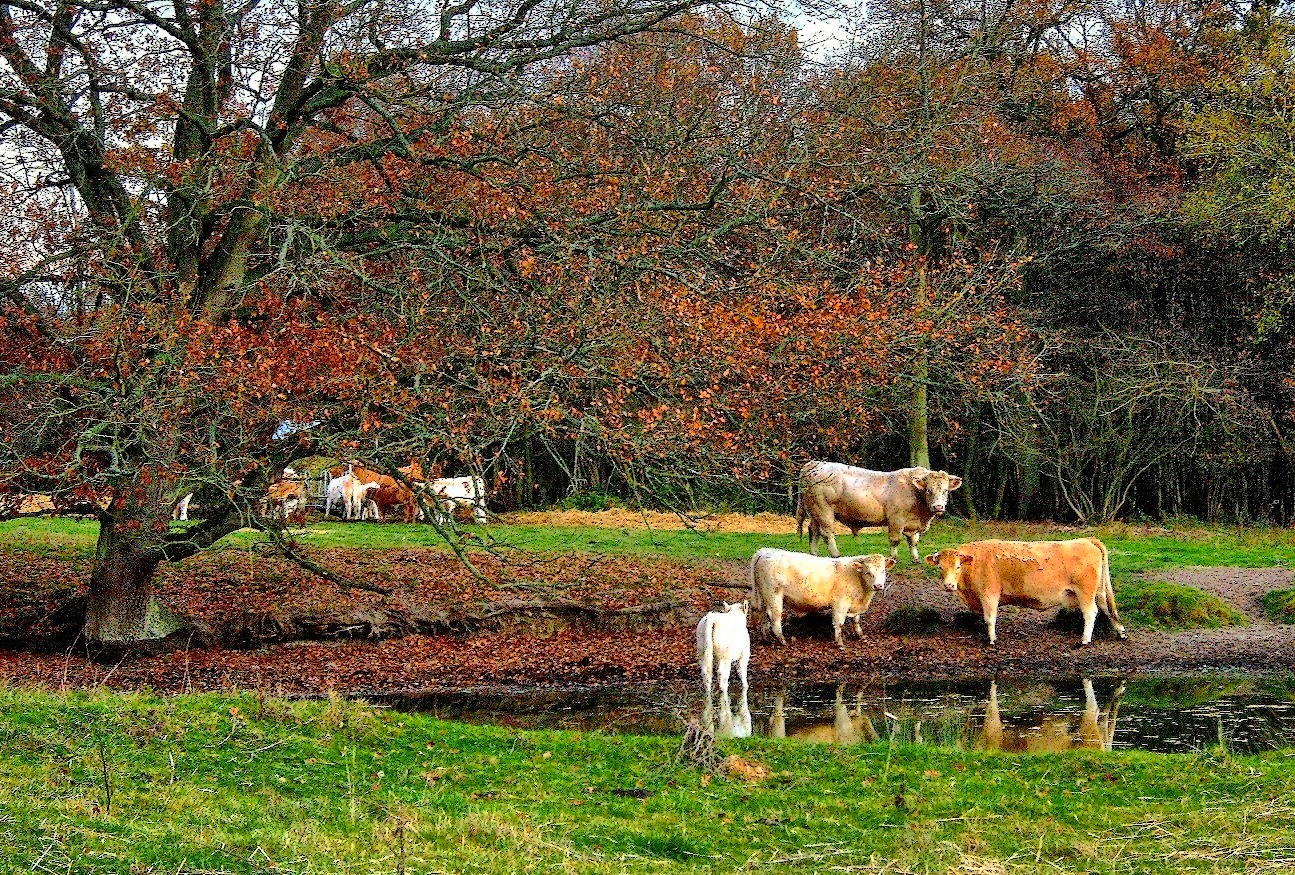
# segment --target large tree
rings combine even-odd
[[[387,185],[386,163],[421,146],[447,165],[459,160],[466,117],[488,118],[598,44],[665,27],[703,0],[521,0],[442,2],[227,0],[3,0],[0,6],[0,155],[9,229],[16,239],[4,263],[0,398],[9,412],[1,462],[9,489],[51,492],[60,505],[80,504],[96,513],[101,529],[90,586],[86,633],[95,642],[130,642],[163,634],[171,627],[152,605],[150,584],[158,564],[187,557],[246,523],[272,528],[256,506],[273,472],[308,445],[359,454],[392,408],[408,405],[430,361],[405,354],[405,343],[438,314],[403,297],[382,303],[382,290],[404,291],[404,285],[356,275],[364,268],[348,255],[371,242],[347,233],[347,212],[331,205],[334,192],[310,184],[345,166],[365,166]],[[172,502],[196,487],[210,509],[204,522],[177,532],[169,527]]]

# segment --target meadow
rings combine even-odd
[[[710,759],[684,757],[678,737],[517,730],[454,723],[338,699],[297,703],[260,696],[68,694],[7,689],[0,692],[0,862],[2,870],[70,873],[541,872],[604,873],[815,871],[910,873],[1287,873],[1295,863],[1294,753],[1286,750],[1242,757],[1217,749],[1186,755],[1119,753],[1014,755],[884,743],[852,747],[788,744],[765,739],[725,740]]]

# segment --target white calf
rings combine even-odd
[[[732,664],[736,661],[744,695],[748,687],[747,670],[750,657],[750,639],[747,627],[747,602],[725,603],[723,611],[710,611],[699,622],[696,629],[697,650],[703,687],[708,697],[711,691],[711,676],[717,673],[720,691],[724,697],[728,697],[728,682]]]
[[[376,506],[372,500],[368,499],[368,494],[371,490],[379,488],[379,482],[369,482],[361,483],[355,476],[351,476],[343,489],[343,499],[346,519],[362,520],[368,518],[371,509],[376,520],[377,512]]]
[[[173,518],[177,520],[184,521],[188,521],[188,511],[189,505],[193,497],[193,493],[191,492],[183,496],[177,504],[173,512]]]

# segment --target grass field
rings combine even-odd
[[[678,738],[520,731],[458,724],[338,700],[304,703],[254,697],[70,695],[0,690],[0,869],[7,871],[130,873],[360,872],[367,873],[626,873],[763,871],[1095,873],[1289,872],[1295,860],[1295,811],[1288,791],[1295,785],[1295,757],[1289,751],[1243,757],[1217,751],[1181,756],[1138,754],[1005,755],[881,743],[859,747],[790,744],[758,739],[722,742],[722,753],[741,757],[726,777],[680,760]]]
[[[1051,526],[1017,523],[969,523],[950,519],[936,524],[919,546],[923,554],[966,541],[995,537],[1014,539],[1062,538],[1094,535],[1102,539],[1110,552],[1113,575],[1130,574],[1193,566],[1264,567],[1295,564],[1295,529],[1206,527],[1193,523],[1177,527],[1140,528],[1121,524],[1085,530],[1060,530]],[[461,530],[467,545],[491,545],[504,550],[622,554],[690,560],[746,560],[758,548],[768,546],[804,550],[807,544],[792,534],[735,533],[620,527],[496,524],[484,527],[466,526]],[[383,549],[446,546],[442,537],[429,525],[317,522],[294,532],[299,541],[316,548],[343,547]],[[96,522],[57,518],[27,518],[0,522],[0,547],[61,555],[91,555],[97,535]],[[857,537],[838,535],[838,545],[845,554],[889,552],[885,532],[866,530]],[[221,546],[245,550],[264,536],[246,529],[227,538]]]

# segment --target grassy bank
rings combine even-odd
[[[579,872],[583,873],[776,871],[1181,873],[1290,871],[1295,818],[1288,789],[1295,784],[1295,759],[1288,751],[1243,758],[1218,752],[1178,757],[1145,754],[997,755],[885,744],[848,748],[758,740],[722,742],[724,753],[740,755],[742,775],[716,776],[678,760],[678,738],[619,737],[467,726],[340,701],[300,703],[250,697],[72,696],[0,690],[0,868],[6,871],[116,872]]]
[[[967,541],[989,538],[1024,539],[1052,539],[1094,535],[1102,539],[1110,551],[1113,574],[1135,574],[1192,566],[1264,567],[1295,562],[1295,529],[1207,527],[1192,523],[1176,527],[1140,528],[1121,524],[1082,530],[1061,530],[1054,526],[1018,523],[971,523],[949,519],[936,524],[920,543],[922,554]],[[744,560],[764,546],[806,551],[808,543],[792,534],[708,532],[627,527],[528,525],[523,523],[464,527],[463,534],[471,543],[492,544],[503,550],[606,553],[686,560]],[[446,546],[440,535],[429,525],[315,522],[294,533],[300,541],[315,548],[363,548],[380,549]],[[91,556],[98,530],[95,522],[53,518],[29,518],[0,522],[0,547],[64,556]],[[846,555],[889,551],[885,532],[866,530],[858,536],[838,536],[838,545]],[[248,549],[262,538],[255,532],[242,531],[227,538],[221,545],[229,549]],[[906,545],[902,545],[901,561],[906,563]]]

